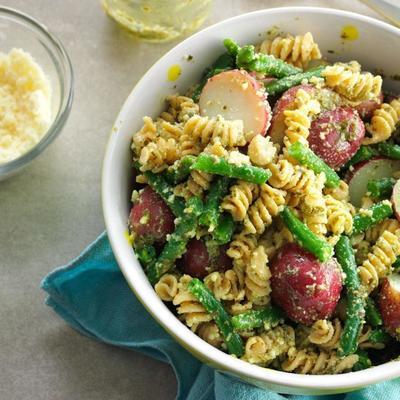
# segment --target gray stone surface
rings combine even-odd
[[[0,399],[16,400],[23,399],[48,400],[81,399],[88,400],[147,399],[174,399],[177,387],[173,373],[169,366],[133,352],[111,347],[89,340],[74,331],[43,305],[44,295],[39,288],[41,278],[55,267],[69,261],[104,230],[100,199],[100,182],[102,159],[108,134],[120,107],[134,85],[151,64],[175,44],[151,45],[137,41],[103,15],[98,0],[3,0],[2,4],[19,9],[35,17],[50,28],[63,42],[72,59],[75,75],[75,100],[69,120],[61,136],[24,172],[0,184]],[[356,1],[331,1],[327,0],[293,1],[217,0],[208,24],[248,11],[281,5],[309,5],[341,8],[376,16],[370,10]]]

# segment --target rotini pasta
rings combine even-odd
[[[327,211],[327,227],[329,231],[336,235],[339,235],[343,233],[350,234],[352,230],[353,226],[353,218],[351,213],[346,203],[342,201],[337,200],[330,195],[325,196],[325,200]]]
[[[238,183],[230,187],[230,194],[226,196],[223,200],[220,208],[230,213],[235,221],[242,221],[246,216],[248,210],[254,199],[258,197],[259,191],[259,186],[255,184],[249,182],[243,181],[238,181]]]
[[[286,147],[297,142],[300,142],[308,146],[308,142],[307,139],[309,135],[309,129],[311,125],[312,117],[320,112],[320,105],[318,101],[312,98],[310,94],[303,89],[299,89],[296,94],[295,100],[296,106],[293,110],[285,110],[284,113],[285,118],[284,122],[287,127],[285,134],[284,143]]]
[[[163,301],[173,301],[178,292],[178,276],[171,274],[164,274],[160,279],[154,287],[157,294]]]
[[[354,62],[349,64],[337,63],[331,66],[327,66],[322,73],[327,85],[352,101],[360,101],[370,99],[376,99],[380,95],[382,84],[382,78],[379,76],[373,76],[370,72],[363,73],[360,71],[360,67],[358,63]]]
[[[365,233],[365,240],[372,243],[376,242],[381,235],[386,231],[388,231],[394,234],[399,228],[400,230],[400,224],[397,219],[395,219],[389,218],[375,225],[368,229]]]
[[[157,129],[156,125],[152,119],[152,118],[146,116],[143,119],[144,124],[140,130],[133,135],[131,148],[138,157],[142,149],[142,148],[151,143],[155,141],[157,137]]]
[[[309,32],[305,33],[307,34],[294,36],[289,35],[285,37],[278,36],[273,39],[268,39],[263,41],[260,46],[260,52],[267,54],[270,54],[289,63],[302,68],[306,68],[311,60],[316,60],[321,59],[321,54],[317,43],[315,43],[312,34]]]
[[[275,188],[286,190],[290,192],[304,195],[311,189],[316,178],[314,172],[298,165],[294,165],[289,161],[285,159],[281,159],[275,164],[270,164],[268,167],[273,174],[269,180],[269,184]]]
[[[215,323],[216,322],[205,322],[200,324],[197,330],[197,334],[204,340],[213,346],[217,348],[221,348],[223,344],[223,340],[218,327]]]
[[[182,316],[187,326],[191,328],[192,331],[196,331],[200,323],[208,322],[212,320],[212,318],[210,314],[206,312],[204,308],[199,302],[188,290],[187,285],[191,281],[191,277],[187,275],[183,275],[179,280],[177,293],[174,297],[172,302],[177,308],[177,313]]]
[[[257,305],[266,305],[269,301],[269,295],[271,291],[270,282],[271,274],[268,265],[268,257],[263,246],[258,246],[252,254],[249,263],[246,267],[245,276],[245,291],[247,300]]]
[[[394,234],[386,230],[378,239],[376,243],[372,248],[370,253],[368,254],[367,258],[359,269],[359,275],[362,282],[368,293],[375,289],[378,285],[380,279],[387,275],[390,271],[391,266],[396,259],[396,257],[400,255],[400,231],[396,231]]]
[[[400,99],[395,99],[388,103],[383,103],[379,108],[375,110],[371,119],[371,123],[366,125],[366,129],[370,136],[363,139],[363,144],[368,145],[373,144],[384,141],[390,138],[391,134],[395,131],[396,126],[400,119]]]
[[[336,351],[321,351],[317,352],[311,349],[305,349],[297,350],[294,346],[288,352],[288,357],[281,365],[282,369],[287,372],[295,372],[301,374],[338,374],[350,370],[358,360],[359,356],[355,354],[342,358],[338,357]]]
[[[265,231],[266,227],[272,223],[272,218],[278,215],[285,203],[285,192],[274,188],[267,184],[260,185],[260,191],[258,199],[250,207],[244,221],[245,232],[252,234],[261,234]]]
[[[266,365],[278,357],[284,355],[294,344],[295,337],[293,328],[288,325],[282,325],[265,332],[264,332],[257,336],[253,336],[248,339],[245,345],[245,352],[243,359],[251,363],[256,364]]]
[[[301,204],[301,210],[303,215],[303,219],[306,224],[316,235],[320,236],[324,236],[327,231],[327,227],[328,219],[327,217],[328,211],[324,196],[323,197],[322,191],[325,181],[325,176],[321,174],[317,176],[317,177],[313,185],[304,197],[304,200]]]
[[[339,345],[340,338],[342,330],[342,326],[340,320],[336,318],[333,323],[328,320],[318,320],[312,325],[311,330],[308,336],[309,342],[316,345],[321,348],[328,350],[337,349]]]
[[[215,118],[201,117],[196,115],[188,119],[183,128],[183,135],[187,135],[196,140],[198,140],[203,147],[213,141],[219,141],[223,146],[232,147],[243,146],[246,142],[243,130],[243,122],[239,120],[233,121],[226,121],[221,117]]]
[[[323,191],[325,195],[329,195],[336,200],[348,202],[349,200],[349,189],[348,185],[345,181],[341,180],[338,186],[333,188],[324,187],[324,191]]]
[[[140,153],[139,161],[141,165],[141,171],[145,171],[150,170],[153,172],[160,172],[162,171],[179,159],[179,154],[177,144],[175,140],[171,138],[167,140],[159,136],[157,139],[143,147]]]
[[[207,287],[211,290],[217,299],[222,300],[227,300],[234,301],[238,302],[244,299],[245,293],[244,287],[242,286],[236,273],[234,270],[231,269],[224,272],[225,273],[216,271],[211,273],[204,278],[204,282]]]

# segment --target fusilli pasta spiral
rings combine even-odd
[[[371,123],[366,125],[366,129],[370,136],[371,137],[365,137],[362,142],[364,145],[368,145],[384,141],[388,139],[394,131],[400,119],[400,99],[395,99],[388,103],[383,103],[379,108],[375,110],[371,119]]]
[[[309,129],[311,125],[311,121],[312,116],[317,115],[321,110],[319,102],[311,97],[309,93],[302,89],[299,89],[296,94],[295,100],[296,106],[293,110],[289,109],[284,111],[285,120],[284,121],[287,128],[285,132],[284,145],[288,147],[298,141],[307,146],[309,145],[307,139],[309,135]]]
[[[183,130],[183,135],[187,135],[200,142],[204,148],[209,143],[213,141],[219,141],[223,146],[232,147],[242,146],[246,144],[246,141],[243,130],[243,123],[241,120],[229,121],[225,120],[221,117],[213,118],[203,117],[196,115],[186,121]]]
[[[372,243],[376,242],[381,235],[386,231],[388,231],[394,234],[399,228],[400,230],[400,224],[397,219],[395,219],[389,218],[375,225],[368,229],[365,233],[365,238],[368,242],[372,242]]]
[[[243,300],[245,293],[244,287],[240,283],[238,276],[234,270],[231,269],[224,272],[220,272],[216,271],[211,273],[204,278],[204,283],[211,291],[217,299],[222,300],[240,301]]]
[[[188,275],[183,275],[180,279],[178,285],[178,289],[177,293],[173,299],[173,303],[177,308],[177,313],[183,317],[186,323],[186,325],[192,329],[192,331],[196,331],[200,323],[212,321],[212,317],[204,308],[194,296],[188,291],[187,286],[192,278]]]
[[[160,117],[166,121],[171,123],[178,122],[185,122],[194,115],[199,114],[199,108],[198,104],[194,102],[191,98],[185,96],[175,95],[171,95],[166,98],[169,106],[167,111],[162,113]]]
[[[251,363],[265,365],[271,362],[271,361],[284,354],[294,345],[295,338],[294,329],[288,325],[282,325],[272,329],[257,336],[253,336],[248,339],[245,345],[245,352],[243,359]]]
[[[317,176],[313,186],[309,190],[304,197],[304,201],[302,201],[301,206],[301,210],[303,215],[303,219],[306,224],[310,229],[314,233],[319,236],[324,236],[327,231],[327,208],[324,196],[323,197],[322,191],[325,181],[325,174],[321,174]]]
[[[314,172],[298,165],[294,165],[289,161],[285,159],[281,159],[275,164],[271,164],[267,167],[271,170],[272,175],[268,182],[275,188],[282,189],[295,193],[302,194],[306,194],[312,187],[316,178]]]
[[[271,275],[268,265],[268,257],[263,246],[258,246],[251,255],[250,260],[246,267],[245,284],[245,288],[246,298],[254,304],[259,305],[266,305],[269,301],[269,295],[271,291],[270,281]]]
[[[154,288],[158,296],[164,301],[172,301],[177,294],[178,290],[178,276],[171,274],[164,274],[156,284]]]
[[[288,357],[281,365],[282,369],[287,372],[295,372],[301,374],[338,374],[347,371],[349,371],[358,360],[359,356],[354,354],[340,359],[335,351],[321,351],[317,352],[311,349],[303,349],[299,350],[294,347],[288,350]]]
[[[140,130],[133,135],[131,149],[134,151],[135,155],[139,156],[141,151],[143,147],[156,140],[157,136],[157,129],[156,125],[152,119],[152,118],[146,116],[143,119],[144,124]]]
[[[341,180],[338,186],[334,188],[325,187],[323,191],[325,195],[329,195],[333,197],[335,200],[342,201],[349,201],[349,189],[348,185],[345,181]]]
[[[251,234],[258,233],[256,234],[261,234],[265,231],[266,227],[272,223],[272,218],[278,215],[285,203],[285,192],[279,189],[276,189],[267,184],[262,184],[260,187],[260,191],[258,199],[251,205],[244,220],[244,227],[245,231]]]
[[[351,213],[345,202],[337,200],[330,195],[326,195],[325,199],[327,211],[327,226],[329,231],[336,235],[339,235],[343,233],[350,234],[352,230],[353,226],[353,218]]]
[[[380,279],[386,276],[390,271],[391,266],[396,259],[400,254],[400,231],[396,231],[395,234],[385,230],[382,235],[378,239],[376,243],[372,248],[370,253],[368,254],[367,258],[359,269],[359,274],[361,281],[368,292],[369,293],[377,287]]]
[[[293,37],[289,35],[285,37],[278,36],[271,40],[269,39],[263,41],[260,46],[260,52],[267,54],[270,54],[289,63],[305,69],[311,60],[317,60],[321,58],[321,54],[317,43],[315,43],[311,33],[307,32],[306,34]]]
[[[246,216],[248,210],[250,206],[259,193],[259,186],[255,184],[245,181],[239,181],[235,185],[231,186],[229,195],[225,196],[221,204],[221,209],[226,211],[230,213],[235,221],[242,221]]]
[[[206,322],[200,324],[197,330],[197,334],[204,340],[213,346],[217,348],[221,348],[223,344],[223,339],[217,326],[214,322]]]
[[[171,138],[167,140],[161,137],[158,137],[152,142],[143,147],[140,153],[139,161],[141,165],[141,170],[146,171],[150,170],[153,172],[160,172],[168,167],[168,166],[173,164],[180,157],[177,144],[175,140]]]
[[[358,63],[353,62],[353,64],[336,63],[331,66],[327,66],[321,74],[325,79],[327,86],[335,90],[352,101],[360,101],[370,99],[376,99],[380,95],[382,84],[382,78],[379,76],[373,76],[370,72],[362,73]]]

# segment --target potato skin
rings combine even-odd
[[[390,281],[390,278],[385,278],[382,284],[380,292],[379,301],[380,310],[382,315],[383,322],[386,329],[390,334],[400,340],[400,292],[394,288]]]
[[[339,107],[335,109],[323,112],[312,122],[308,139],[309,144],[311,149],[333,169],[338,169],[344,165],[358,150],[365,135],[365,127],[356,110],[349,107]]]
[[[284,246],[272,260],[270,266],[272,276],[271,280],[272,296],[273,301],[282,308],[293,321],[306,325],[310,325],[314,322],[319,319],[329,318],[335,309],[340,297],[342,286],[342,276],[340,267],[334,258],[324,263],[319,262],[312,254],[307,252],[296,244],[291,243]]]
[[[141,192],[137,201],[133,206],[130,213],[129,220],[131,229],[139,239],[149,243],[162,243],[166,241],[166,236],[174,231],[174,216],[168,206],[163,200],[150,186],[146,186]]]

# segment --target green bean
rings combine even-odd
[[[155,250],[154,246],[147,244],[144,245],[139,247],[135,247],[134,250],[140,262],[145,266],[155,261],[156,257],[156,250]]]
[[[196,161],[196,156],[188,155],[177,161],[171,166],[167,170],[164,174],[165,178],[168,182],[168,183],[176,185],[185,179],[189,174],[191,165]]]
[[[283,311],[278,308],[273,306],[270,306],[266,308],[261,310],[250,310],[241,314],[232,317],[232,321],[233,327],[237,330],[250,330],[262,327],[266,325],[272,327],[278,324],[284,317]]]
[[[187,205],[185,209],[185,213],[191,213],[197,217],[199,217],[203,214],[204,210],[204,205],[201,199],[197,197],[192,197],[187,201]]]
[[[373,179],[369,181],[368,180],[367,189],[370,194],[370,197],[376,199],[381,199],[379,200],[390,198],[392,194],[394,184],[397,182],[394,178],[382,178],[380,179]]]
[[[221,214],[219,208],[221,199],[226,195],[229,189],[230,179],[225,177],[218,177],[211,185],[206,200],[203,213],[199,220],[200,224],[208,227],[210,232],[214,231],[215,228],[218,224],[219,218]]]
[[[294,75],[288,76],[278,80],[268,83],[265,87],[267,93],[272,96],[277,95],[287,90],[292,87],[304,83],[302,82],[308,80],[314,77],[320,77],[322,72],[325,67],[321,66],[309,70],[305,72],[301,72]]]
[[[235,229],[235,223],[231,215],[227,213],[222,213],[219,217],[217,225],[212,234],[213,239],[220,245],[222,245],[230,242]]]
[[[400,160],[400,145],[393,144],[389,143],[380,143],[378,144],[377,144],[376,148],[379,154],[382,155],[386,156],[392,159]]]
[[[235,332],[230,318],[223,306],[214,296],[208,288],[198,279],[194,278],[189,282],[188,287],[189,291],[194,295],[203,306],[209,314],[211,314],[217,325],[225,342],[225,343],[230,354],[233,354],[238,357],[242,356],[244,352],[243,344],[240,336]]]
[[[386,344],[390,342],[391,338],[391,336],[381,328],[376,329],[372,330],[368,338],[368,340],[372,343],[381,343]]]
[[[354,364],[352,370],[354,371],[358,371],[366,369],[370,367],[371,367],[372,364],[370,358],[369,360],[368,353],[364,350],[358,349],[356,353],[357,354],[359,358],[357,362]]]
[[[311,150],[300,142],[296,142],[290,146],[288,150],[288,154],[295,159],[301,164],[304,165],[318,174],[323,172],[326,177],[326,181],[325,185],[328,187],[337,187],[340,182],[340,178],[335,171],[331,168],[319,157]]]
[[[225,39],[224,44],[229,54],[236,57],[236,61],[237,67],[245,69],[245,70],[258,72],[274,76],[280,78],[299,73],[302,70],[272,56],[255,52],[255,49],[253,45],[248,45],[241,47],[231,39]]]
[[[350,239],[346,236],[341,236],[335,247],[335,252],[337,259],[341,266],[345,275],[344,283],[347,289],[347,298],[346,319],[340,339],[340,344],[338,352],[339,356],[346,356],[355,352],[358,346],[358,338],[363,322],[365,301],[365,297],[362,292],[355,259],[354,252],[351,245]]]
[[[358,234],[365,231],[372,226],[380,222],[389,217],[393,214],[392,207],[391,203],[387,200],[383,200],[383,201],[375,204],[368,209],[358,213],[353,218],[353,228],[352,235]]]
[[[213,155],[205,153],[201,153],[197,158],[195,162],[190,169],[203,171],[205,172],[239,179],[258,184],[261,184],[267,181],[272,174],[269,170],[249,165],[238,165],[228,162],[226,159],[217,157]]]
[[[375,327],[379,326],[383,324],[382,318],[378,309],[375,303],[369,296],[366,300],[366,304],[365,309],[366,320],[371,326]]]
[[[304,223],[300,221],[288,207],[285,207],[281,214],[283,220],[292,234],[296,242],[298,242],[300,246],[316,256],[320,261],[324,262],[328,260],[332,257],[333,253],[333,247],[328,243],[313,233]]]
[[[347,162],[343,169],[347,169],[354,165],[359,163],[360,162],[365,161],[371,159],[375,154],[376,156],[376,151],[372,148],[368,146],[361,146],[351,159]]]
[[[167,237],[167,242],[157,260],[149,265],[146,272],[151,285],[157,283],[161,276],[170,270],[174,265],[176,260],[182,256],[185,252],[188,241],[195,236],[197,224],[197,218],[194,212],[193,212],[183,215],[185,216],[179,218],[175,226],[175,231]]]
[[[218,57],[216,61],[208,68],[204,72],[201,80],[199,84],[194,88],[191,98],[196,102],[198,102],[201,93],[203,89],[209,78],[210,78],[222,72],[235,68],[235,57],[234,57],[228,53],[224,53]]]

